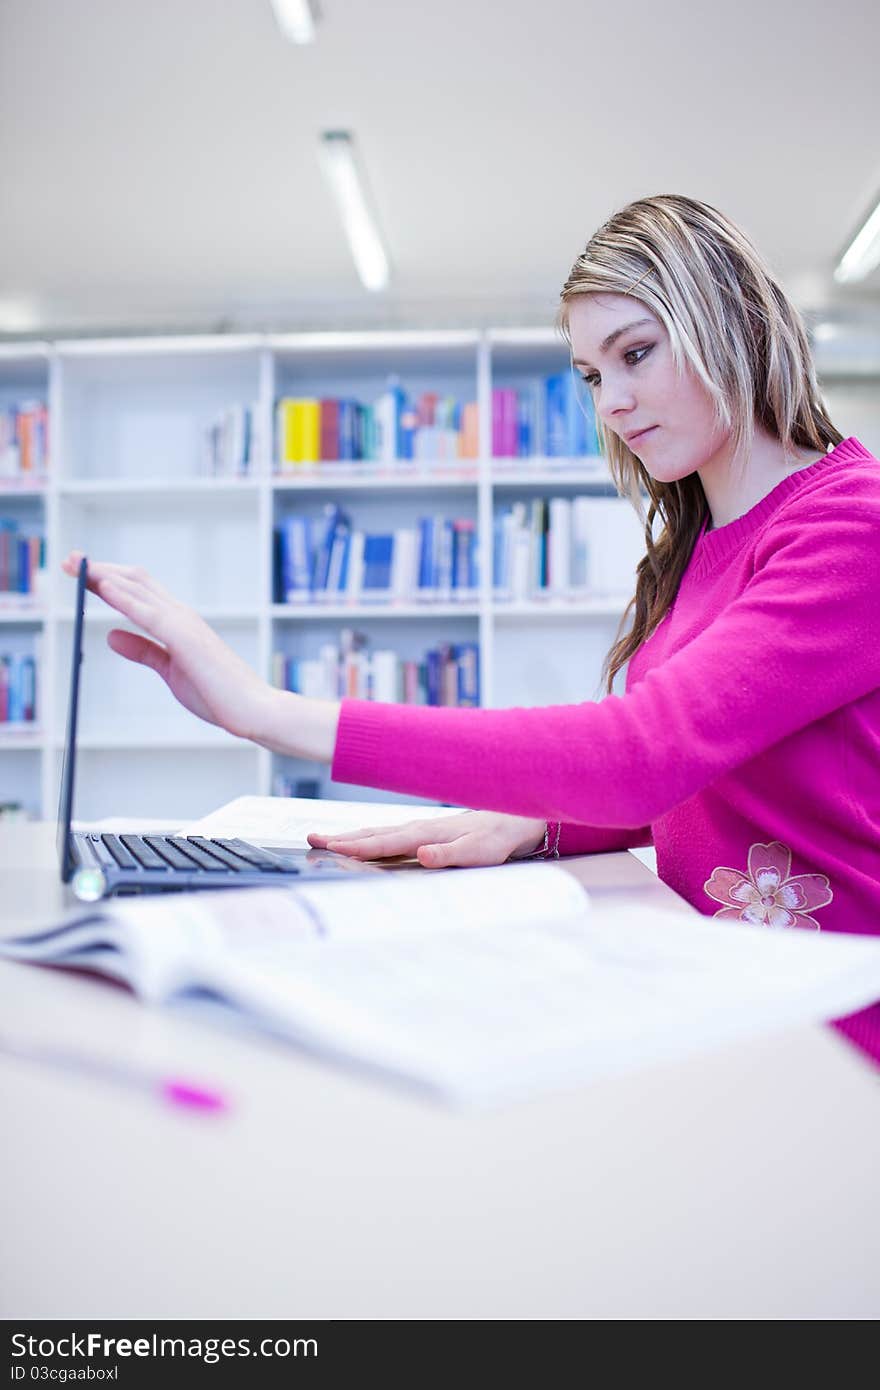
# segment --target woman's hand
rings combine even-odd
[[[334,851],[362,860],[396,857],[416,858],[426,868],[468,867],[498,865],[510,859],[524,858],[542,846],[546,828],[545,821],[486,811],[468,811],[444,817],[412,821],[396,826],[375,827],[347,832],[339,837],[311,833],[306,837],[312,847]]]
[[[178,601],[142,568],[89,560],[87,587],[150,636],[114,629],[107,635],[110,648],[129,660],[152,668],[160,675],[178,701],[198,717],[237,736],[258,741],[267,724],[272,701],[278,694],[232,651],[195,611]],[[68,575],[77,575],[82,553],[73,550],[61,566]]]

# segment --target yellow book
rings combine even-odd
[[[320,400],[304,399],[297,402],[298,412],[298,427],[297,436],[300,446],[299,459],[304,462],[318,462],[321,457],[321,421]]]
[[[309,398],[286,398],[279,399],[277,410],[278,463],[281,471],[290,471],[303,462],[316,462],[320,457],[320,401]]]
[[[294,447],[294,409],[296,402],[290,398],[283,398],[278,401],[276,413],[276,426],[278,457],[278,465],[281,471],[289,471],[297,460]]]

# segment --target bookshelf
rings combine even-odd
[[[181,598],[193,604],[254,669],[271,679],[273,653],[308,659],[350,627],[367,634],[370,649],[393,648],[412,661],[437,641],[479,643],[481,704],[492,707],[579,701],[598,696],[599,672],[631,590],[502,601],[492,588],[492,522],[497,510],[537,497],[592,497],[630,511],[615,495],[601,458],[492,458],[491,411],[493,387],[524,388],[568,367],[565,347],[550,329],[271,334],[85,340],[0,345],[0,408],[31,399],[49,403],[50,464],[46,478],[0,479],[0,515],[45,530],[47,566],[41,590],[28,601],[0,594],[0,651],[28,651],[38,658],[37,719],[30,729],[0,729],[0,803],[19,802],[31,816],[55,816],[69,679],[72,583],[59,570],[60,559],[73,545],[103,559],[142,564]],[[91,598],[87,607],[76,803],[81,819],[105,815],[199,815],[239,793],[269,793],[283,777],[321,780],[323,795],[370,799],[370,790],[330,784],[329,770],[280,758],[200,724],[179,707],[152,672],[120,661],[105,645],[114,616]],[[292,605],[273,603],[273,526],[293,511],[317,515],[326,502],[341,501],[367,530],[413,523],[421,513],[470,518],[476,525],[480,588],[466,601],[332,602]],[[294,476],[273,472],[275,402],[284,395],[377,398],[395,374],[413,399],[428,389],[479,403],[478,458],[391,464],[334,462],[302,467]],[[249,476],[201,476],[202,434],[217,414],[236,402],[252,407],[255,448]],[[873,383],[861,382],[859,401],[877,419]]]

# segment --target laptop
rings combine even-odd
[[[68,716],[60,794],[57,839],[62,882],[71,884],[76,897],[89,902],[109,895],[252,886],[294,886],[297,882],[383,873],[378,865],[365,863],[324,850],[273,848],[239,839],[134,832],[128,833],[77,832],[72,829],[77,730],[87,570],[87,559],[82,558],[77,579]]]

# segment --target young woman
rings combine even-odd
[[[880,932],[880,613],[875,580],[880,558],[880,465],[855,438],[842,439],[821,403],[802,321],[746,237],[716,209],[683,197],[659,196],[633,202],[598,229],[562,287],[559,323],[593,403],[614,480],[636,505],[647,492],[646,549],[623,633],[608,656],[608,682],[628,662],[625,693],[570,706],[480,710],[315,700],[272,689],[234,655],[202,620],[141,570],[104,563],[90,565],[90,588],[149,635],[111,631],[109,645],[124,657],[153,667],[194,714],[275,751],[330,763],[334,779],[475,807],[463,814],[310,842],[365,859],[415,854],[425,867],[494,864],[531,855],[559,856],[655,843],[659,875],[702,913],[766,926]]]

